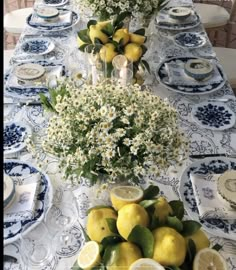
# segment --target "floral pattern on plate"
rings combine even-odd
[[[223,103],[219,102],[202,102],[202,103],[195,105],[192,109],[192,117],[195,122],[202,127],[205,128],[213,130],[224,130],[233,127],[235,123],[235,114],[228,106]]]
[[[182,47],[191,48],[198,48],[202,46],[206,43],[206,38],[201,33],[193,32],[184,32],[177,34],[174,38],[176,44]]]
[[[39,221],[43,220],[44,216],[50,205],[52,200],[52,187],[49,179],[47,175],[41,172],[41,179],[37,196],[34,217],[30,219],[25,219],[20,221],[8,222],[3,222],[4,236],[4,245],[11,243],[16,240],[20,238],[20,233],[25,225],[33,221]],[[3,165],[3,169],[5,173],[14,179],[15,185],[23,185],[27,180],[27,176],[40,172],[39,170],[32,165],[19,160],[5,160]]]
[[[3,140],[3,144],[4,154],[9,154],[17,152],[23,149],[26,145],[25,140],[27,136],[31,134],[31,130],[29,126],[21,122],[10,122],[5,124],[4,123]]]
[[[44,3],[49,6],[62,6],[68,3],[69,0],[44,0]]]
[[[45,38],[33,38],[24,42],[21,47],[23,52],[27,54],[34,55],[41,55],[46,54],[50,52],[54,49],[55,46],[53,42],[49,39]]]
[[[229,239],[236,240],[236,220],[227,220],[219,219],[217,214],[215,218],[205,219],[200,219],[199,216],[197,205],[194,194],[192,184],[190,177],[190,173],[201,174],[207,175],[208,174],[221,174],[227,170],[236,169],[236,159],[221,157],[223,158],[207,158],[194,162],[186,168],[181,177],[179,191],[180,197],[184,204],[186,210],[191,218],[201,223],[202,227],[211,234]]]

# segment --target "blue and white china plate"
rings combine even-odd
[[[35,55],[42,55],[46,54],[50,52],[54,49],[55,46],[53,42],[48,38],[42,38],[38,37],[40,38],[34,38],[27,40],[26,41],[22,43],[21,48],[23,52],[32,56]]]
[[[9,122],[4,124],[3,139],[3,146],[4,154],[11,154],[19,151],[23,149],[26,145],[25,140],[32,132],[30,127],[22,122]]]
[[[33,14],[31,14],[27,17],[26,22],[29,26],[35,29],[42,31],[60,31],[71,28],[72,27],[77,24],[79,20],[79,16],[76,12],[72,11],[72,20],[71,25],[60,25],[56,26],[44,25],[34,25],[31,23],[31,19]],[[60,8],[59,10],[63,12],[64,11],[70,11],[67,9]]]
[[[13,178],[15,185],[21,185],[27,182],[28,184],[27,178],[31,175],[40,172],[41,178],[37,196],[36,197],[36,201],[35,210],[33,218],[23,219],[21,221],[7,222],[4,221],[3,225],[4,233],[4,245],[11,243],[19,239],[22,229],[29,223],[35,221],[42,221],[47,211],[51,206],[53,192],[49,177],[45,174],[41,172],[34,166],[29,163],[24,162],[19,160],[11,160],[9,159],[4,161],[3,166],[4,173],[8,175]]]
[[[223,130],[228,129],[234,126],[235,122],[235,113],[225,104],[221,102],[210,102],[206,101],[201,103],[194,106],[193,106],[191,114],[192,114],[192,119],[199,125],[204,128],[214,130]]]
[[[169,83],[169,76],[165,65],[168,63],[180,63],[184,64],[190,59],[198,59],[195,57],[175,57],[173,58],[169,58],[164,60],[158,67],[155,74],[158,81],[163,85],[170,90],[183,94],[192,95],[198,95],[207,94],[211,93],[220,89],[225,85],[226,79],[223,71],[221,67],[221,66],[216,63],[217,70],[218,70],[221,77],[221,79],[219,82],[207,83],[203,85],[194,84],[192,85],[177,85]]]
[[[205,36],[197,32],[181,32],[174,36],[174,40],[176,44],[182,47],[187,48],[197,48],[201,47],[206,44],[206,40]]]
[[[62,6],[68,3],[69,0],[44,0],[44,4],[49,6],[53,6],[57,7]]]
[[[229,239],[236,240],[236,220],[227,220],[219,219],[216,215],[216,219],[200,219],[194,194],[192,184],[190,177],[190,173],[203,174],[201,175],[214,174],[221,174],[230,169],[236,170],[236,159],[230,158],[220,157],[216,157],[212,158],[207,158],[194,162],[186,168],[181,177],[179,191],[180,197],[184,204],[185,209],[191,218],[201,223],[202,227],[207,231],[212,234],[217,236]]]

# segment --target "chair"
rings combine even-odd
[[[228,80],[231,86],[234,90],[235,95],[236,93],[236,49],[229,48],[213,47],[214,50],[218,59],[219,59],[220,63],[222,66],[226,74]]]
[[[212,31],[216,32],[215,33],[213,43],[213,45],[218,36],[218,31],[221,30],[225,30],[227,35],[226,38],[225,46],[228,47],[230,43],[231,39],[232,28],[235,23],[234,18],[236,14],[236,0],[232,0],[232,6],[230,12],[230,13],[223,7],[219,5],[200,3],[195,3],[194,5],[197,12],[200,16],[203,25],[208,33]],[[223,4],[223,0],[221,3]]]

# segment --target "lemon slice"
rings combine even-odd
[[[221,270],[228,270],[228,268],[225,260],[224,259],[216,250],[208,248],[204,248],[197,253],[194,259],[193,266],[193,270],[204,270],[208,269]]]
[[[129,268],[129,270],[165,270],[165,268],[157,262],[155,260],[147,258],[143,258],[136,260]]]
[[[93,241],[89,241],[83,246],[78,256],[77,261],[79,267],[86,270],[86,269],[90,269],[95,266],[99,264],[101,261],[100,253],[99,250],[99,246],[97,242]]]
[[[119,70],[125,67],[127,67],[128,63],[128,58],[127,60],[126,56],[120,54],[116,56],[115,56],[112,61],[112,65],[117,69]]]
[[[116,186],[118,187],[114,187],[110,192],[110,196],[112,204],[112,205],[116,210],[120,210],[124,205],[132,203],[138,202],[142,199],[143,195],[143,191],[141,188],[134,186]]]

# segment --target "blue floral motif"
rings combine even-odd
[[[3,136],[3,140],[4,150],[9,150],[7,149],[15,148],[15,149],[19,148],[21,144],[24,140],[26,133],[26,128],[15,123],[11,123],[10,125],[6,125],[4,129]]]
[[[176,35],[175,37],[175,41],[178,45],[189,48],[196,48],[202,46],[206,41],[204,36],[196,32],[197,33],[191,32],[187,32],[185,33],[181,33]]]
[[[25,42],[22,46],[22,50],[27,53],[32,53],[36,54],[43,53],[47,51],[50,43],[48,40],[44,40],[40,39],[38,40],[33,40]]]

